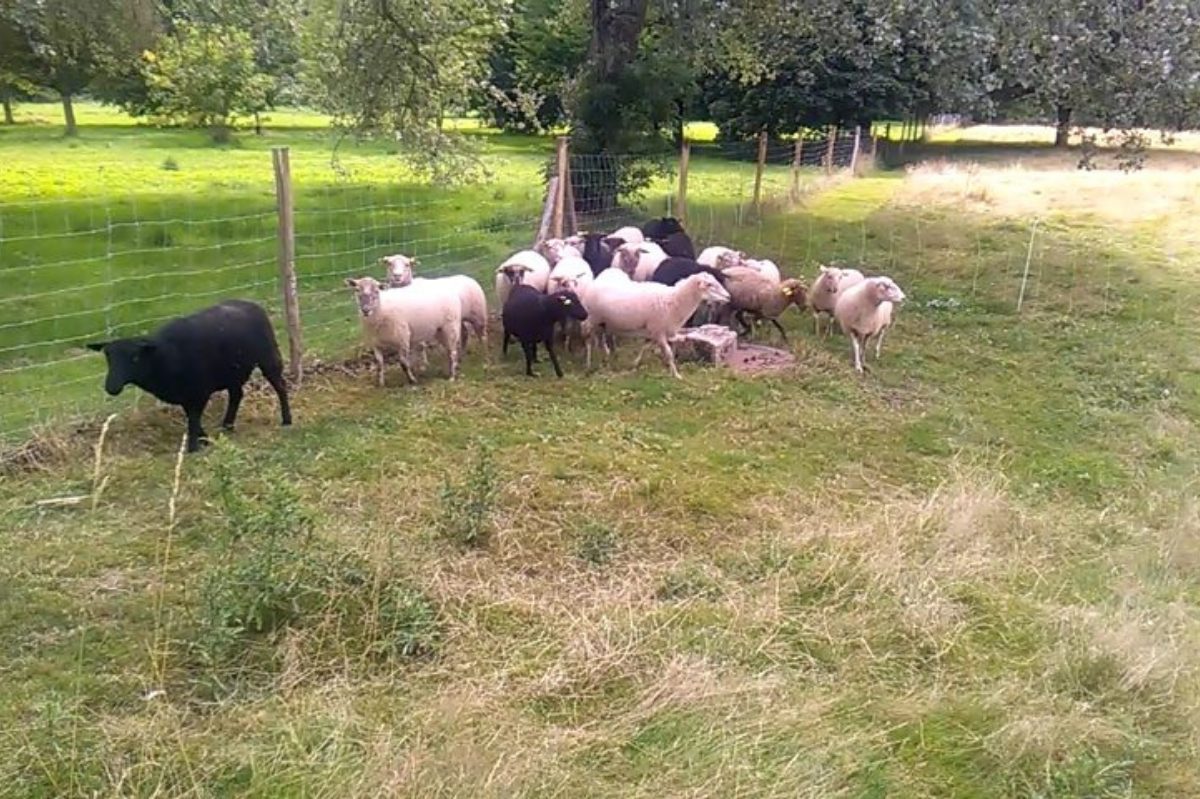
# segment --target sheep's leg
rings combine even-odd
[[[877,361],[881,356],[881,352],[882,342],[887,329],[886,327],[879,331],[876,340],[875,352]]]
[[[283,364],[274,364],[267,371],[262,367],[258,367],[258,371],[263,373],[263,376],[275,391],[275,396],[280,398],[280,414],[282,426],[286,427],[292,423],[292,406],[288,402],[288,385],[283,379]]]
[[[555,371],[557,377],[561,379],[563,377],[563,373],[557,359],[553,344],[553,338],[552,336],[544,340],[544,345]]]
[[[740,336],[749,337],[752,331],[752,327],[746,320],[745,315],[746,311],[744,309],[740,309],[734,313],[734,318],[741,329],[739,332]]]
[[[584,334],[585,358],[585,368],[591,370],[592,360],[592,351],[593,337],[590,330]]]
[[[779,332],[785,345],[789,343],[785,331],[777,320],[778,319],[770,318],[768,319]]]
[[[187,431],[186,448],[187,452],[195,452],[208,443],[208,437],[202,426],[202,418],[204,410],[208,402],[207,397],[202,400],[191,402],[183,406],[187,419]]]
[[[524,353],[526,364],[526,375],[529,377],[534,377],[536,376],[533,370],[532,366],[535,361],[536,355],[536,341],[521,341],[521,345]]]
[[[674,377],[678,379],[683,379],[678,370],[672,349],[665,335],[657,340],[658,345],[665,363]]]
[[[509,345],[511,340],[511,335],[506,327],[503,332],[502,355],[506,357],[508,352]]]
[[[857,334],[851,333],[850,337],[852,345],[853,363],[855,370],[861,374],[864,370],[862,355],[862,345]]]
[[[814,323],[814,334],[816,337],[820,337],[821,331],[821,324],[820,326],[821,317],[819,312],[814,311],[813,315]]]
[[[648,342],[643,345],[633,363],[633,368],[637,370],[647,350],[652,346],[652,342]]]
[[[385,361],[383,353],[380,348],[374,348],[373,351],[377,366],[377,383],[380,388],[385,387]],[[407,363],[404,369],[408,370]]]
[[[447,351],[449,380],[454,381],[458,375],[460,359],[460,331],[459,326],[449,327],[442,326],[438,331],[438,338]]]
[[[234,430],[234,425],[239,407],[244,395],[244,391],[242,386],[232,386],[228,388],[228,399],[226,411],[224,418],[222,422],[222,426],[225,430],[230,431]]]

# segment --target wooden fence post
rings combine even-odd
[[[800,194],[800,170],[802,162],[803,148],[803,133],[799,132],[794,145],[794,152],[792,166],[792,174],[791,197],[793,201],[798,201]]]
[[[555,195],[554,210],[552,220],[552,235],[557,238],[562,238],[565,218],[566,178],[568,155],[568,139],[564,135],[557,138],[556,157],[556,176],[559,178]]]
[[[272,157],[275,179],[277,206],[278,263],[289,343],[289,362],[292,379],[297,387],[302,383],[303,375],[302,357],[303,349],[297,282],[295,266],[294,217],[289,152],[287,147],[272,148]]]
[[[761,193],[762,181],[767,155],[767,149],[768,139],[766,130],[759,133],[758,142],[758,149],[754,190],[754,205],[756,214],[761,215]]]
[[[553,175],[547,183],[547,189],[543,207],[543,211],[533,245],[535,247],[549,236],[558,194],[559,177]]]
[[[573,186],[573,180],[570,163],[569,142],[568,138],[567,153],[564,163],[565,173],[563,182],[564,186],[564,225],[566,235],[573,235],[578,232],[578,224]]]
[[[681,144],[678,190],[676,206],[676,215],[680,221],[686,224],[687,218],[687,200],[688,176],[690,157],[690,142],[685,138]]]
[[[851,157],[850,167],[850,171],[853,176],[857,176],[857,172],[859,157],[859,150],[861,143],[861,126],[856,126],[854,131],[853,150]]]
[[[827,127],[827,143],[824,161],[825,170],[827,175],[831,175],[833,171],[836,144],[838,133],[838,129],[836,125],[831,125]]]

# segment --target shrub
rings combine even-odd
[[[461,483],[445,482],[440,493],[441,510],[438,525],[441,535],[460,546],[475,547],[484,546],[490,537],[494,523],[494,509],[497,493],[497,480],[490,449],[485,445],[480,445],[476,449],[467,468],[466,475]]]
[[[608,564],[616,555],[619,543],[616,532],[609,526],[600,522],[588,521],[580,530],[577,547],[577,556],[582,560],[594,566],[602,566]]]

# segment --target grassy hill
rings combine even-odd
[[[439,357],[418,389],[393,374],[382,391],[356,363],[316,370],[295,398],[296,427],[282,431],[270,393],[248,395],[238,429],[200,456],[178,459],[179,415],[146,402],[104,405],[94,363],[82,372],[78,400],[93,414],[120,411],[106,431],[45,429],[24,464],[0,478],[0,778],[13,795],[434,796],[1190,797],[1199,791],[1200,516],[1194,499],[1200,456],[1196,247],[1190,230],[1199,183],[1184,155],[1164,155],[1139,174],[1076,172],[1069,156],[1008,146],[981,167],[956,146],[919,152],[922,166],[815,186],[802,204],[738,225],[744,173],[715,159],[691,206],[700,239],[732,241],[810,277],[816,260],[847,258],[894,277],[911,296],[871,375],[855,377],[844,339],[816,340],[808,318],[787,318],[796,368],[749,378],[692,366],[675,382],[656,361],[631,369],[632,346],[590,374],[571,356],[565,380],[523,378],[519,360],[472,352],[463,381],[446,383]],[[0,155],[24,162],[38,182],[76,173],[92,143],[117,141],[131,175],[95,194],[96,209],[172,181],[201,209],[251,154],[270,170],[250,136],[238,150],[182,149],[185,132],[85,130],[79,148],[28,129],[0,136]],[[494,138],[498,183],[447,196],[395,187],[407,214],[461,226],[510,212],[515,243],[539,197],[518,171],[538,168],[545,141]],[[302,202],[313,220],[362,205],[346,239],[311,257],[313,287],[325,287],[402,239],[374,220],[365,187],[328,181]],[[415,235],[450,269],[457,247],[479,246],[465,262],[482,275],[507,234],[480,230],[477,246]],[[330,288],[325,316],[330,352],[354,349],[351,300]],[[359,175],[378,168],[382,192],[394,167],[386,152],[362,151]],[[40,204],[8,186],[0,219]],[[178,153],[179,173],[156,168],[167,152]]]

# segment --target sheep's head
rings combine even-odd
[[[511,263],[505,264],[498,268],[497,272],[505,277],[511,285],[518,285],[522,283],[526,274],[534,270],[530,267],[523,264],[516,264]]]
[[[799,308],[803,309],[807,303],[807,289],[799,280],[793,279],[786,279],[780,285],[780,290],[782,295]]]
[[[365,318],[375,314],[380,306],[382,285],[376,280],[370,277],[358,278],[360,279],[347,278],[345,283],[354,291],[361,315]]]
[[[534,250],[543,256],[553,266],[566,257],[571,256],[581,257],[580,249],[568,243],[565,239],[550,238],[536,244]]]
[[[572,319],[580,321],[586,320],[588,316],[586,309],[576,293],[572,290],[561,290],[549,295],[549,301],[557,305],[562,319]]]
[[[839,283],[842,277],[842,270],[836,267],[832,267],[821,265],[819,274],[813,285],[813,292],[828,295],[832,295],[837,293]]]
[[[713,275],[707,272],[700,272],[688,278],[687,281],[699,286],[704,300],[711,303],[728,303],[731,299],[730,294]]]
[[[573,247],[581,252],[585,246],[585,238],[588,234],[581,232],[577,232],[577,233],[562,240],[566,246]]]
[[[892,279],[887,277],[869,278],[871,295],[877,305],[884,302],[900,303],[906,299],[906,295]]]
[[[562,291],[568,291],[575,292],[578,288],[578,278],[571,276],[558,275],[550,278],[547,292],[552,294]]]
[[[742,266],[749,266],[752,262],[748,261],[746,257],[746,253],[742,251],[730,251],[721,252],[716,259],[716,268],[722,271],[732,268]]]
[[[130,383],[140,386],[151,385],[157,368],[156,363],[157,344],[153,339],[146,337],[137,337],[104,342],[86,344],[89,350],[105,353],[108,369],[105,382],[105,391],[111,396],[118,396],[125,386]]]
[[[639,244],[623,244],[617,251],[617,259],[613,265],[632,277],[636,271],[637,265],[640,259],[642,252]]]
[[[393,288],[405,287],[413,282],[413,267],[419,264],[418,259],[397,254],[380,258],[379,264],[384,267],[388,287]]]

